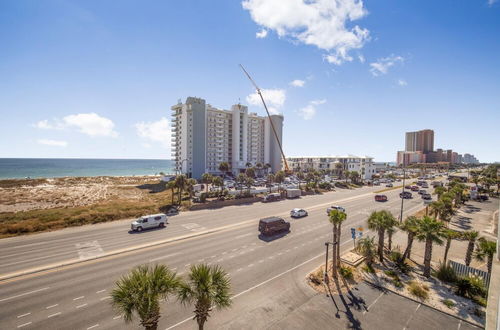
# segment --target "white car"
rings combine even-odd
[[[290,216],[294,218],[299,218],[304,217],[308,215],[308,212],[306,210],[298,208],[291,209]]]
[[[167,217],[165,214],[161,213],[159,214],[158,214],[142,216],[136,220],[131,223],[131,230],[134,231],[140,232],[146,229],[155,228],[160,227],[158,228],[163,228],[167,222]]]
[[[341,212],[345,213],[345,209],[343,207],[339,206],[332,206],[328,208],[327,208],[326,212],[328,216],[332,210],[339,210]]]

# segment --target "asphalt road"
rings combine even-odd
[[[232,310],[218,313],[208,323],[208,328],[237,327],[234,322],[250,317],[245,312],[252,304],[263,299],[271,306],[277,305],[276,298],[283,292],[294,292],[288,302],[280,302],[291,309],[300,305],[307,289],[302,287],[303,275],[284,281],[298,271],[315,267],[323,261],[324,242],[331,238],[331,226],[328,222],[325,210],[328,205],[342,205],[348,214],[341,239],[343,250],[351,249],[350,227],[365,226],[367,216],[372,210],[389,209],[397,216],[401,201],[398,196],[400,189],[384,192],[390,199],[385,203],[375,203],[373,192],[384,187],[370,187],[353,190],[345,190],[281,202],[228,207],[223,209],[188,212],[170,218],[168,228],[135,234],[128,234],[129,221],[120,221],[106,224],[69,229],[51,233],[1,240],[0,245],[2,252],[0,267],[2,275],[68,260],[102,254],[115,250],[181,236],[185,239],[154,246],[137,248],[132,251],[4,281],[0,285],[0,319],[3,329],[110,329],[137,328],[137,323],[127,325],[111,309],[109,295],[115,281],[134,266],[145,263],[164,263],[183,275],[191,264],[204,262],[221,265],[231,276],[235,305]],[[291,220],[291,231],[272,240],[263,240],[258,237],[257,226],[259,218],[272,215],[282,215],[289,219],[288,212],[292,207],[303,207],[309,211],[309,217]],[[175,302],[167,302],[164,308],[159,328],[193,328],[196,323],[190,319],[192,308],[182,306]],[[414,194],[415,198],[405,201],[405,214],[410,214],[423,207],[422,200]],[[289,309],[273,312],[272,306],[265,312],[272,321],[284,317]],[[250,324],[246,323],[246,328],[256,328],[263,319],[257,318]],[[254,294],[263,291],[259,299],[255,299]],[[185,235],[199,235],[190,238]]]

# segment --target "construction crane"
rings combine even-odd
[[[260,97],[265,109],[269,119],[270,124],[277,142],[280,149],[281,155],[282,156],[285,168],[285,173],[287,174],[291,174],[291,171],[289,167],[279,138],[278,137],[275,127],[272,120],[271,119],[270,114],[260,89],[252,78],[242,65],[240,63],[240,67],[251,82],[255,88]]]

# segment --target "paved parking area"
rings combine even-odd
[[[377,330],[384,329],[390,330],[397,329],[405,330],[410,329],[425,330],[430,329],[449,330],[469,330],[481,328],[460,320],[454,317],[388,291],[383,291],[366,283],[361,283],[350,293],[341,296],[327,297],[323,295],[316,295],[303,305],[278,322],[269,327],[273,329],[369,329]]]

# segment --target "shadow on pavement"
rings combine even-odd
[[[140,232],[138,231],[129,230],[128,233],[131,234],[141,234],[151,232],[162,230],[168,227],[166,227],[166,226],[164,227],[159,227],[148,229],[144,229],[141,231]],[[168,221],[166,224],[168,225]]]
[[[349,288],[347,284],[343,278],[342,279],[346,287],[348,288],[347,297],[341,292],[340,284],[337,277],[334,280],[336,288],[339,293],[336,297],[340,299],[344,307],[345,311],[340,310],[335,300],[335,298],[331,290],[331,286],[330,282],[326,283],[329,292],[329,296],[333,303],[336,309],[335,317],[340,319],[340,312],[344,312],[348,320],[347,329],[362,329],[361,323],[359,319],[355,317],[351,310],[351,306],[356,310],[366,310],[366,305],[364,299],[356,296],[354,294]]]
[[[271,236],[267,236],[260,234],[258,236],[259,239],[265,242],[270,242],[283,237],[290,233],[290,230],[289,230]]]

